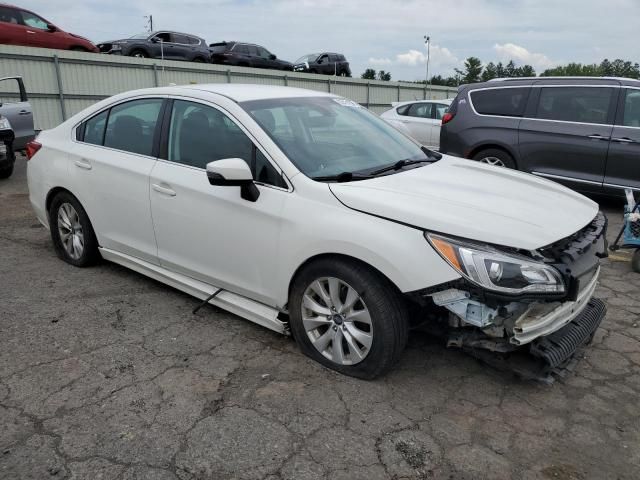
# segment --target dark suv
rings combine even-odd
[[[210,57],[211,63],[258,68],[262,68],[291,71],[293,68],[290,62],[279,59],[265,48],[261,46],[253,44],[233,41],[214,43],[209,45]]]
[[[99,51],[104,53],[137,57],[142,58],[163,58],[169,60],[184,60],[204,63],[209,61],[209,52],[205,40],[199,37],[188,34],[166,31],[158,31],[150,33],[144,33],[125,39],[110,41],[98,44]]]
[[[325,52],[326,53],[314,53],[306,55],[295,61],[293,67],[294,71],[351,77],[351,72],[349,64],[345,57],[341,54]]]
[[[625,187],[640,190],[640,81],[621,78],[557,77],[539,77],[527,79],[503,79],[461,86],[448,112],[443,118],[440,139],[440,150],[445,153],[520,170],[561,182],[577,190],[618,195]]]

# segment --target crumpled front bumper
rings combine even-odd
[[[513,335],[510,341],[516,345],[522,345],[530,342],[539,337],[549,334],[558,330],[578,317],[587,306],[593,295],[598,282],[599,267],[596,272],[585,287],[579,292],[575,301],[558,302],[550,303],[533,303],[521,316],[514,324]]]

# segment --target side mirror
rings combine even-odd
[[[277,55],[271,54],[270,53],[269,59],[272,60],[276,60],[277,57],[275,56]]]
[[[159,42],[159,38],[157,37],[153,37],[149,40],[153,43],[157,43]]]
[[[323,62],[323,58],[318,58],[316,61],[317,64],[322,64]]]
[[[47,30],[52,33],[58,31],[58,29],[55,25],[51,24],[47,24]]]
[[[206,167],[207,176],[210,184],[216,186],[240,186],[241,190],[241,197],[246,200],[253,202],[257,201],[260,194],[259,190],[254,183],[253,176],[249,167],[245,160],[238,158],[229,158],[215,161],[208,163]]]

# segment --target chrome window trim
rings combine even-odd
[[[570,124],[585,125],[608,126],[614,126],[614,124],[608,124],[581,122],[561,120],[545,119],[521,116],[522,117],[515,116],[484,114],[479,113],[476,109],[471,98],[471,93],[478,91],[502,89],[525,88],[553,88],[558,87],[565,88],[569,87],[592,88],[627,88],[619,85],[576,85],[572,84],[570,85],[516,85],[489,87],[478,88],[469,90],[466,96],[470,106],[474,114],[481,117],[527,120],[547,122],[565,123]],[[640,127],[630,127],[633,128],[640,128]],[[636,88],[640,89],[640,87],[632,87]]]

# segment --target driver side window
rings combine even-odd
[[[26,26],[42,30],[48,30],[48,23],[43,19],[31,13],[26,11],[22,11],[22,16],[23,22]]]
[[[279,173],[243,131],[225,114],[214,108],[198,103],[175,99],[171,116],[168,139],[167,160],[173,162],[204,169],[209,162],[230,158],[242,158],[250,166],[254,179],[258,182],[283,188],[287,188],[287,184]]]

